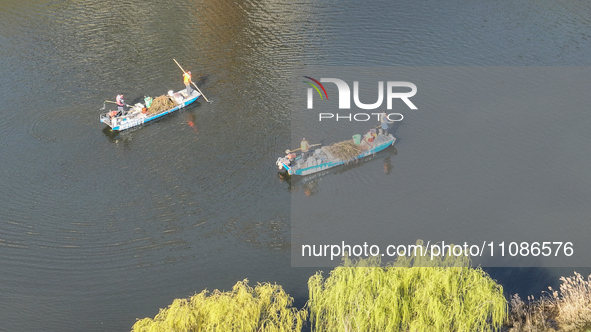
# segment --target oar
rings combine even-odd
[[[291,150],[286,150],[285,153],[288,154],[292,152],[298,151],[302,149],[300,148],[293,150],[289,151]],[[322,145],[320,143],[318,144],[311,145],[308,147],[312,148],[311,147]]]
[[[191,82],[193,85],[197,90],[204,98],[207,101],[205,102],[211,103],[206,97],[200,90],[197,86],[192,80]],[[183,72],[185,75],[186,73],[182,67],[180,65],[175,59],[173,59],[174,61],[177,65]]]

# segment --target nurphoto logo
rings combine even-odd
[[[314,109],[314,89],[316,91],[321,100],[329,100],[325,87],[322,83],[334,83],[338,89],[338,110],[351,109],[351,93],[349,85],[343,80],[336,78],[320,78],[320,81],[308,76],[302,76],[311,81],[302,81],[312,87],[307,89],[307,109]],[[393,99],[400,99],[405,105],[411,109],[416,110],[417,108],[410,99],[417,93],[417,89],[416,85],[410,82],[398,81],[387,81],[386,86],[386,91],[387,109],[392,111]],[[353,100],[357,108],[363,110],[374,110],[382,106],[384,99],[384,81],[378,81],[378,97],[376,102],[372,104],[366,104],[361,102],[359,98],[359,81],[353,81]],[[367,113],[363,112],[343,114],[337,112],[333,113],[319,113],[319,121],[330,119],[337,121],[341,120],[356,121],[369,121],[374,114],[378,120],[381,113]],[[387,117],[389,121],[401,121],[404,116],[400,113],[387,113]],[[394,90],[397,88],[410,88],[410,91],[403,92]]]

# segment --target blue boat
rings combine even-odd
[[[294,159],[290,159],[287,157],[279,157],[276,164],[280,169],[285,169],[291,175],[299,175],[303,176],[319,172],[363,158],[372,155],[389,147],[394,145],[396,138],[390,134],[386,135],[379,134],[374,140],[370,142],[363,140],[359,146],[361,152],[356,156],[352,158],[344,160],[336,157],[330,152],[330,147],[326,146],[315,150],[312,155],[304,159],[301,155]]]
[[[180,109],[196,101],[201,95],[198,91],[192,90],[191,95],[187,94],[186,89],[184,89],[174,93],[170,90],[169,95],[175,101],[176,106],[170,109],[154,114],[146,114],[142,112],[144,105],[140,103],[138,103],[131,107],[125,115],[118,114],[114,115],[113,112],[108,112],[100,115],[99,118],[100,122],[104,123],[114,130],[120,131],[134,127],[162,117]]]

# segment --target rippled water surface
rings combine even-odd
[[[312,65],[510,65],[537,65],[586,66],[590,65],[591,7],[586,1],[507,1],[503,2],[441,1],[399,2],[317,1],[100,1],[0,0],[0,114],[0,298],[0,329],[6,331],[128,331],[136,319],[154,315],[174,298],[185,297],[205,289],[228,289],[238,280],[279,282],[301,305],[307,297],[306,280],[315,270],[290,268],[290,195],[310,194],[317,190],[343,190],[367,179],[357,178],[345,182],[327,181],[321,189],[310,184],[280,180],[273,161],[290,143],[289,92],[287,85],[292,70]],[[136,130],[113,134],[97,121],[103,103],[123,91],[128,103],[183,87],[181,72],[171,59],[176,58],[192,75],[212,104],[202,100],[184,110]],[[509,289],[539,292],[567,270],[491,270]],[[421,138],[414,136],[411,128],[404,128],[397,146],[398,155],[386,154],[358,166],[396,174],[396,160],[410,154]],[[332,177],[357,173],[344,169]]]

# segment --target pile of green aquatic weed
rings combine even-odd
[[[307,310],[299,311],[291,306],[294,300],[281,287],[275,284],[257,284],[254,289],[247,285],[247,279],[235,284],[231,292],[221,292],[216,290],[209,295],[204,291],[187,299],[176,299],[167,309],[161,309],[154,319],[146,318],[137,321],[132,328],[132,332],[206,331],[249,332],[282,332],[301,331],[302,325],[307,316]]]
[[[507,303],[503,295],[503,289],[480,268],[470,268],[467,257],[437,257],[432,261],[427,258],[412,258],[402,257],[393,264],[380,268],[380,258],[370,258],[353,263],[346,259],[345,266],[335,268],[325,280],[320,272],[311,277],[308,282],[310,297],[308,304],[313,331],[317,332],[382,331],[412,331],[416,332],[447,331],[461,332],[484,331],[492,331],[500,328],[507,315]]]
[[[342,160],[348,160],[353,158],[359,155],[361,151],[360,147],[354,144],[353,140],[343,141],[338,143],[334,143],[327,147],[327,150],[335,157]]]
[[[165,111],[172,109],[177,104],[168,96],[164,95],[154,98],[151,105],[148,109],[148,114],[152,115]]]

